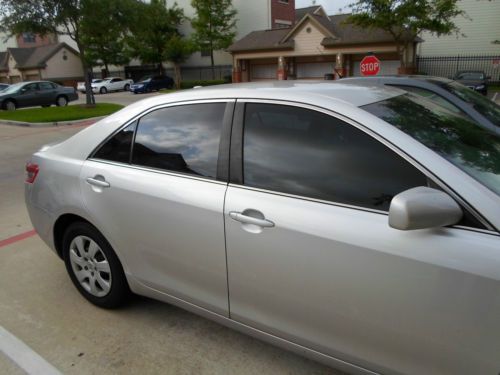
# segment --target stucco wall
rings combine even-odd
[[[83,69],[79,57],[74,54],[65,48],[62,48],[53,56],[46,63],[47,67],[44,69],[42,69],[42,79],[76,78],[83,77]],[[65,61],[63,57],[64,53],[68,57]]]
[[[267,29],[271,28],[270,0],[233,0],[233,5],[239,13],[236,15],[237,21],[236,27],[237,31],[236,40],[240,39],[252,31]],[[202,57],[200,52],[195,52],[183,66],[210,66],[210,56]],[[215,65],[229,65],[232,63],[231,54],[221,51],[214,53]],[[176,0],[177,4],[184,10],[185,15],[189,18],[195,17],[195,12],[191,5],[191,0]],[[182,34],[187,36],[191,34],[193,30],[189,21],[185,21],[180,28]]]
[[[456,18],[455,23],[466,37],[452,35],[437,37],[425,32],[420,36],[425,40],[418,49],[419,55],[426,56],[446,56],[462,54],[500,54],[500,45],[491,44],[492,40],[500,40],[500,0],[495,0],[491,1],[485,0],[463,0],[459,2],[459,6],[467,13],[471,20],[465,18],[461,16]]]

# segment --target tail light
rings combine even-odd
[[[37,164],[31,163],[27,163],[26,166],[26,172],[27,174],[25,182],[30,184],[34,183],[39,171],[39,168]]]

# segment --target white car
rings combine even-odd
[[[86,92],[85,84],[84,80],[83,82],[78,82],[77,85],[77,91],[84,93]],[[104,81],[101,79],[92,79],[91,84],[98,83]]]
[[[130,291],[170,303],[353,374],[499,374],[500,362],[500,138],[470,120],[415,94],[391,87],[322,82],[278,81],[203,88],[156,96],[132,104],[61,143],[45,147],[34,154],[26,167],[26,203],[35,230],[63,261],[73,283],[83,296],[98,306],[112,308],[128,300]],[[38,275],[43,284],[45,272],[41,266]]]
[[[121,91],[119,90],[129,91],[131,86],[134,82],[130,79],[125,79],[117,77],[108,77],[98,82],[92,83],[92,89],[94,93],[104,94],[111,91]]]

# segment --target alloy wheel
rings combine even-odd
[[[75,237],[71,242],[69,252],[71,266],[75,276],[82,287],[89,293],[97,297],[103,297],[108,294],[111,288],[112,276],[110,266],[107,258],[102,250],[96,242],[87,236],[80,235]]]

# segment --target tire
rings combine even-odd
[[[11,100],[8,100],[3,103],[3,108],[8,111],[12,111],[16,110],[17,106],[15,102]]]
[[[131,293],[121,264],[111,246],[101,233],[93,226],[84,222],[77,222],[70,225],[65,232],[63,238],[63,255],[67,271],[74,285],[83,296],[94,305],[109,309],[116,308],[128,301]]]
[[[130,89],[130,84],[125,84],[124,89],[124,91],[129,91]]]
[[[106,87],[101,87],[99,91],[100,94],[106,94],[107,92],[107,91]]]
[[[63,95],[56,97],[56,104],[58,107],[62,107],[67,106],[68,102],[68,100],[66,96],[61,96]]]

